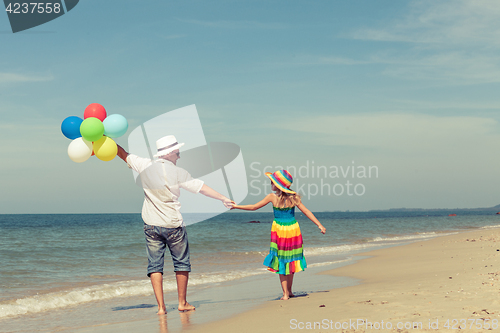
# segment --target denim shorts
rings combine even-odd
[[[144,224],[144,231],[147,245],[148,265],[147,274],[149,277],[151,273],[159,272],[163,274],[164,258],[166,247],[168,247],[173,261],[174,271],[191,271],[189,247],[187,235],[185,227],[172,228],[168,228]]]

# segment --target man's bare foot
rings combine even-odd
[[[159,315],[163,315],[167,313],[166,308],[159,308],[158,312],[156,313]]]
[[[190,311],[195,310],[195,307],[193,306],[187,302],[186,303],[182,305],[180,304],[179,303],[178,310],[183,312],[186,311]]]
[[[289,296],[284,296],[279,299],[281,300],[288,300],[289,298]]]

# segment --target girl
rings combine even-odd
[[[265,259],[263,264],[268,267],[268,270],[279,274],[281,286],[283,291],[283,296],[280,300],[286,300],[294,296],[292,292],[293,277],[295,272],[299,272],[305,269],[307,265],[303,253],[303,246],[302,237],[298,223],[294,217],[295,207],[299,208],[311,221],[317,225],[321,233],[325,234],[326,230],[324,227],[308,209],[301,203],[300,196],[289,188],[293,180],[289,172],[285,170],[281,170],[274,173],[266,172],[266,176],[270,178],[271,182],[271,188],[276,193],[270,193],[261,201],[253,205],[234,205],[232,209],[252,210],[257,210],[271,202],[273,204],[274,216],[271,232],[271,238],[270,253]]]

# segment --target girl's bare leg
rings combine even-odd
[[[287,275],[288,279],[287,284],[289,297],[293,297],[295,296],[292,291],[292,287],[294,275],[294,273]]]
[[[280,281],[283,292],[283,298],[282,296],[281,300],[288,300],[289,298],[289,290],[288,286],[289,276],[287,275],[279,274]]]

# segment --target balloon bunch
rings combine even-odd
[[[84,162],[93,155],[104,161],[111,161],[117,154],[117,146],[113,139],[121,136],[125,134],[128,128],[128,123],[125,117],[118,114],[114,114],[107,116],[105,108],[96,102],[88,105],[84,112],[84,120],[76,116],[67,117],[61,124],[61,132],[68,138],[72,140],[68,148],[68,154],[71,160],[78,163]]]

